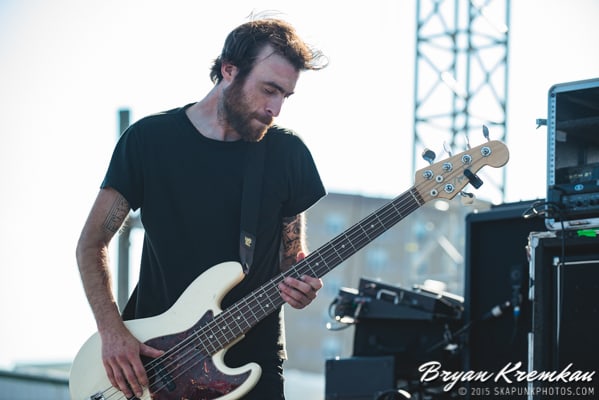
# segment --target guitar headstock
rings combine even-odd
[[[499,141],[489,141],[483,144],[416,171],[415,186],[422,198],[426,202],[436,199],[451,199],[461,192],[470,182],[475,187],[479,187],[482,183],[476,174],[480,169],[486,166],[497,168],[504,166],[509,159],[509,152],[506,145]]]

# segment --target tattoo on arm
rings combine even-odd
[[[283,218],[282,242],[281,249],[281,269],[286,270],[296,263],[297,254],[302,251],[305,251],[306,247],[305,242],[305,222],[303,214],[299,214],[292,217]]]
[[[108,231],[114,234],[118,232],[121,226],[127,217],[130,209],[128,202],[122,196],[118,196],[112,205],[106,218],[102,226]]]

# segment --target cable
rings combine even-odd
[[[496,305],[484,314],[477,320],[472,320],[467,323],[462,327],[453,333],[447,329],[444,335],[444,339],[427,349],[426,352],[429,353],[440,348],[441,347],[449,344],[457,336],[461,335],[471,328],[474,323],[478,322],[482,322],[490,319],[497,318],[501,317],[507,309],[508,309],[512,306],[509,300],[504,302]]]

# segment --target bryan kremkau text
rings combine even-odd
[[[436,361],[430,361],[419,366],[418,371],[422,373],[420,380],[422,382],[431,382],[440,379],[444,382],[448,382],[443,388],[444,391],[449,391],[459,382],[486,382],[488,381],[510,383],[515,382],[539,382],[541,381],[559,383],[580,382],[592,382],[595,371],[587,372],[576,370],[571,372],[572,362],[560,371],[527,371],[521,370],[522,362],[509,363],[496,373],[485,371],[447,371],[441,369],[441,363]]]

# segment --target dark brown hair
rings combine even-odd
[[[288,23],[279,19],[270,18],[251,21],[241,25],[228,34],[220,56],[216,58],[210,72],[210,78],[215,83],[219,83],[222,79],[221,67],[223,62],[231,63],[239,69],[239,77],[244,77],[248,75],[252,68],[260,51],[267,45],[273,46],[274,52],[286,58],[298,71],[323,69],[327,64],[326,57],[318,50],[311,47],[300,38],[294,28]]]

